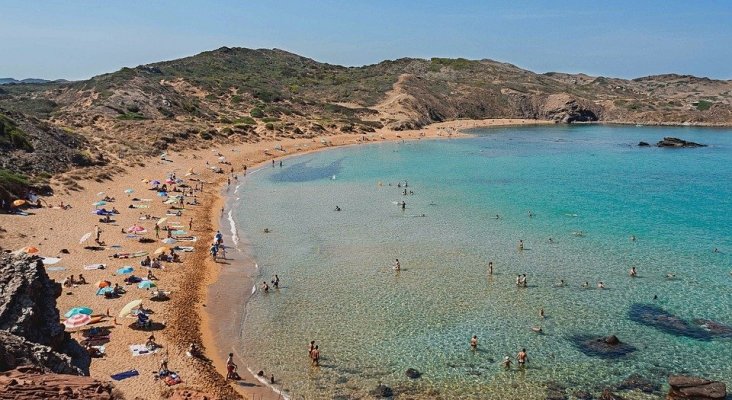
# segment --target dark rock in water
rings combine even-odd
[[[546,395],[545,400],[565,400],[568,398],[566,394],[566,388],[562,385],[556,382],[548,382],[546,385]]]
[[[606,337],[604,340],[605,343],[609,345],[616,345],[620,344],[620,342],[618,338],[614,335],[613,335]]]
[[[572,394],[576,399],[581,400],[592,400],[593,398],[592,394],[590,392],[582,390],[577,390],[579,391],[576,391]]]
[[[695,324],[709,332],[711,335],[715,337],[732,338],[732,326],[726,325],[712,320],[704,319],[694,319],[693,321]]]
[[[673,335],[693,338],[699,340],[707,341],[712,339],[712,335],[706,330],[692,324],[654,305],[636,303],[631,306],[628,313],[631,320],[638,323],[643,324]]]
[[[726,398],[726,387],[724,383],[716,381],[710,381],[702,378],[689,376],[677,375],[671,375],[668,380],[670,387],[669,393],[667,395],[667,400],[680,400],[684,399],[691,400],[695,400],[716,399],[721,400]]]
[[[617,337],[613,335],[606,337],[596,337],[588,335],[577,335],[570,338],[574,345],[582,352],[587,355],[609,359],[619,358],[631,353],[637,349],[629,344],[621,342]]]
[[[683,148],[706,147],[706,145],[688,141],[672,137],[665,137],[657,143],[657,147],[664,147]]]
[[[650,147],[650,144],[646,142],[642,141],[641,140],[638,144],[639,147]]]
[[[642,376],[637,374],[633,374],[628,377],[623,381],[615,388],[618,390],[639,390],[645,393],[653,393],[657,392],[661,390],[661,385],[650,380]]]
[[[392,397],[393,395],[393,390],[389,387],[383,384],[381,384],[378,386],[370,392],[371,395],[377,398],[385,398]]]
[[[602,392],[602,393],[598,399],[601,400],[624,400],[624,398],[613,393],[609,388],[605,388]]]
[[[417,370],[412,368],[408,368],[405,372],[405,374],[408,378],[413,379],[417,379],[421,377],[421,373]]]

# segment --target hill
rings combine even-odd
[[[561,73],[538,74],[498,61],[434,58],[428,60],[406,58],[359,67],[347,67],[323,63],[278,49],[221,48],[189,57],[128,68],[82,81],[3,85],[0,89],[0,106],[14,115],[78,134],[103,156],[118,165],[134,164],[137,155],[153,155],[165,150],[207,146],[211,143],[249,142],[280,137],[313,137],[336,132],[372,132],[377,128],[414,129],[433,122],[462,118],[529,118],[553,120],[559,122],[598,121],[627,123],[732,125],[732,82],[674,74],[644,77],[632,80]]]

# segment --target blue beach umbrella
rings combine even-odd
[[[149,280],[143,280],[138,284],[138,288],[145,289],[149,289],[157,286],[155,283]]]
[[[116,271],[116,274],[120,275],[131,274],[134,270],[134,268],[130,266],[124,266]]]
[[[110,286],[105,287],[101,288],[96,292],[96,295],[103,295],[114,292],[114,288]]]
[[[63,315],[67,318],[69,318],[77,314],[82,314],[91,315],[93,311],[90,308],[86,307],[74,307],[65,314]]]

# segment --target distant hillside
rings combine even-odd
[[[41,84],[46,83],[55,82],[59,83],[68,82],[68,81],[62,79],[53,81],[44,79],[30,78],[19,80],[12,78],[0,78],[0,85],[9,84]]]
[[[394,129],[415,129],[434,122],[462,118],[534,118],[560,122],[597,121],[652,124],[689,124],[732,125],[732,82],[674,74],[645,77],[632,80],[561,73],[538,74],[498,61],[435,58],[427,60],[406,58],[359,67],[346,67],[324,63],[280,50],[233,48],[223,47],[190,57],[129,68],[77,82],[21,83],[0,86],[0,107],[80,134],[115,164],[132,164],[135,155],[153,155],[165,150],[207,146],[212,142],[249,142],[278,137],[312,137],[341,132],[371,133],[382,127]]]

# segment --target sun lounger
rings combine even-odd
[[[197,237],[193,236],[178,236],[174,238],[179,241],[188,241],[193,242],[197,241]]]
[[[111,378],[114,380],[119,381],[139,375],[139,373],[137,370],[133,369],[134,370],[131,370],[111,375]]]

